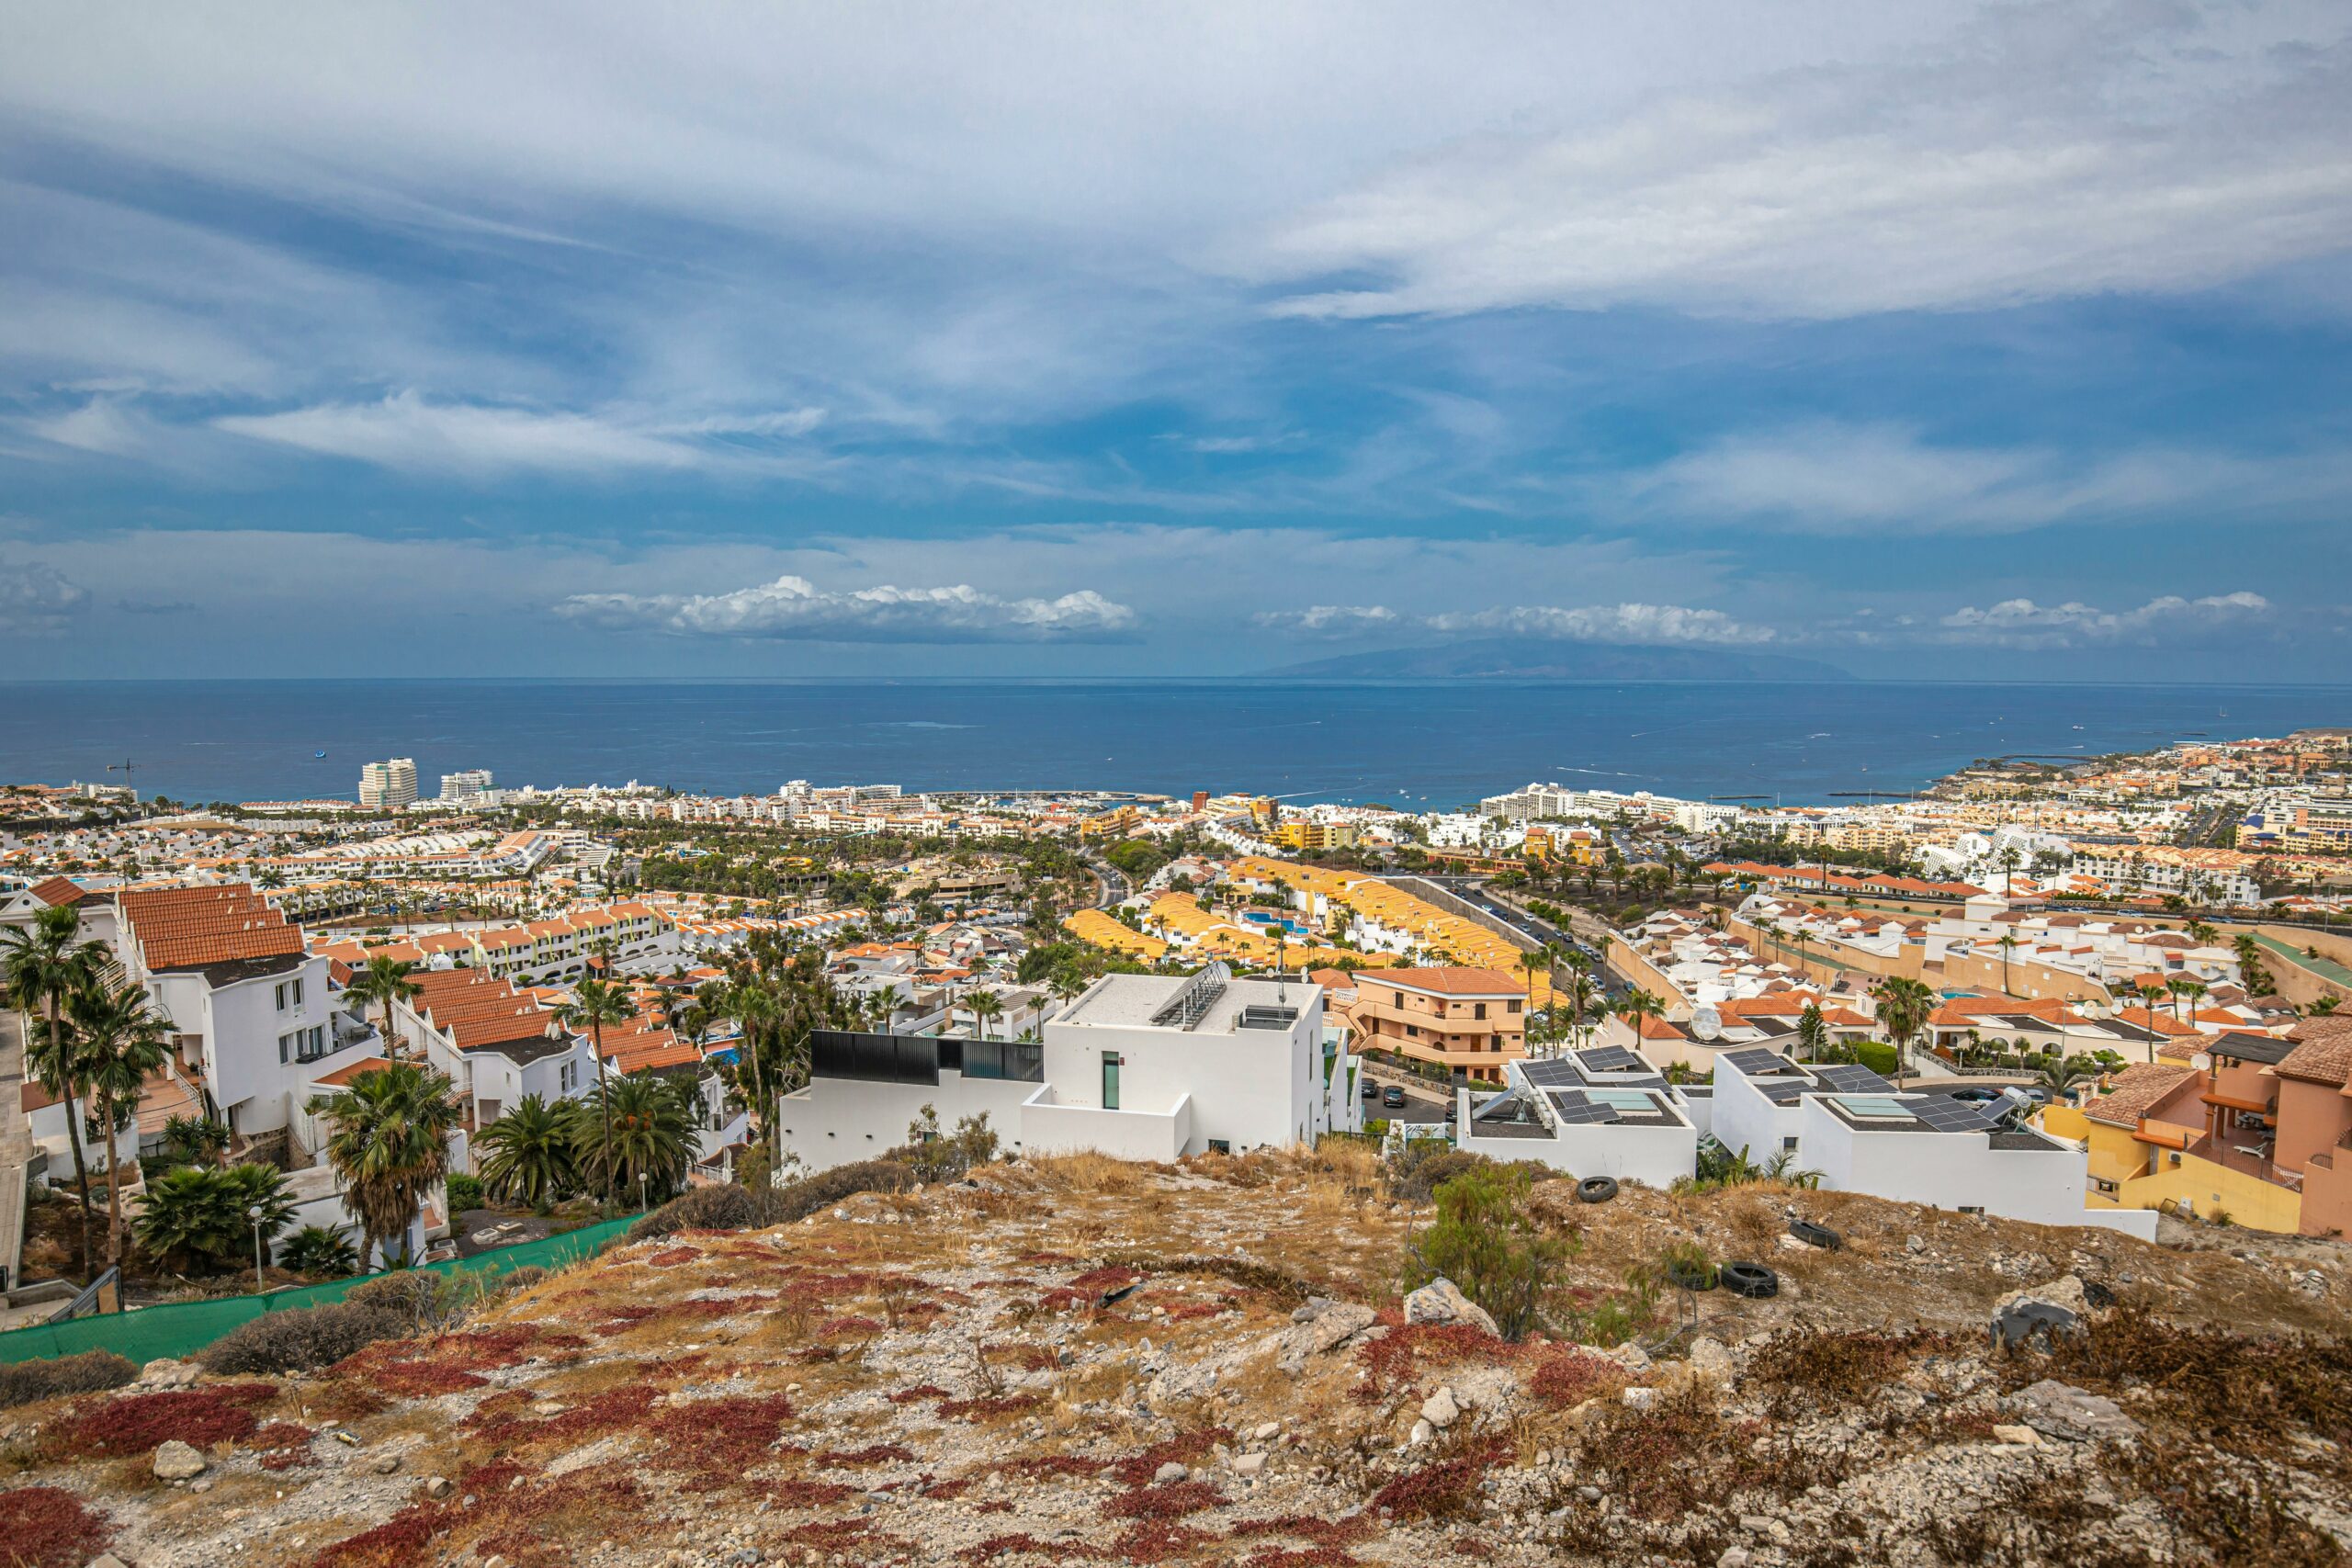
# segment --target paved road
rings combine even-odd
[[[1534,943],[1577,949],[1595,961],[1594,980],[1612,998],[1623,995],[1629,987],[1604,965],[1597,939],[1606,929],[1599,922],[1572,911],[1571,922],[1578,927],[1572,933],[1502,901],[1479,878],[1469,876],[1429,876],[1423,877],[1499,919]]]

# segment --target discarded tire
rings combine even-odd
[[[1595,1177],[1584,1179],[1578,1182],[1576,1193],[1578,1201],[1590,1204],[1603,1203],[1611,1201],[1619,1193],[1619,1183],[1613,1179]]]
[[[1724,1265],[1720,1270],[1720,1282],[1724,1289],[1735,1294],[1750,1299],[1764,1299],[1776,1296],[1779,1286],[1778,1276],[1772,1269],[1758,1264],[1744,1262],[1734,1262]]]
[[[1838,1250],[1843,1246],[1839,1234],[1826,1227],[1801,1219],[1791,1221],[1788,1229],[1790,1235],[1808,1246],[1829,1250]]]

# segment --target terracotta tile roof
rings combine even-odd
[[[56,908],[76,903],[91,896],[89,891],[63,876],[51,876],[33,886],[28,891],[49,908]]]
[[[118,901],[126,925],[133,934],[145,964],[152,972],[194,968],[239,960],[302,953],[304,947],[301,931],[248,886],[241,885],[125,892]]]
[[[2331,1016],[2302,1021],[2289,1033],[2296,1047],[2271,1070],[2278,1076],[2330,1087],[2352,1089],[2352,1017]]]
[[[1379,971],[1379,982],[1425,993],[1455,996],[1489,996],[1524,997],[1527,988],[1520,979],[1498,970],[1464,967],[1427,967],[1419,968],[1391,968]]]
[[[389,1064],[381,1055],[372,1055],[336,1069],[314,1080],[315,1087],[324,1088],[345,1088],[361,1073],[380,1069]]]
[[[2170,1096],[2198,1076],[2191,1067],[2166,1063],[2141,1064],[2127,1068],[2113,1079],[2109,1092],[2087,1102],[2084,1112],[2089,1119],[2108,1124],[2135,1127],[2143,1117],[2150,1114]]]

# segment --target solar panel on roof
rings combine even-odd
[[[1588,1071],[1611,1073],[1645,1070],[1647,1065],[1633,1052],[1621,1046],[1611,1045],[1594,1048],[1578,1054],[1577,1059]]]
[[[2012,1102],[2000,1100],[1990,1101],[1970,1101],[1943,1097],[1935,1097],[1914,1103],[1914,1109],[1919,1120],[1939,1132],[1972,1132],[1987,1130],[1999,1122],[2012,1109]]]
[[[1831,1089],[1846,1093],[1880,1094],[1894,1092],[1894,1086],[1873,1071],[1857,1064],[1831,1064],[1814,1068],[1815,1076]]]
[[[1616,1110],[1610,1106],[1593,1101],[1581,1093],[1568,1091],[1552,1095],[1558,1122],[1565,1125],[1590,1125],[1612,1122],[1619,1118]]]
[[[1756,1047],[1751,1047],[1724,1054],[1720,1059],[1728,1061],[1744,1074],[1751,1074],[1774,1071],[1785,1066],[1785,1059],[1777,1053]]]
[[[1519,1063],[1520,1070],[1529,1083],[1541,1088],[1574,1087],[1582,1081],[1573,1065],[1566,1061],[1548,1060]]]

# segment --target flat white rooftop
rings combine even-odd
[[[1220,1034],[1244,1028],[1287,1028],[1291,1021],[1279,1015],[1303,1013],[1320,994],[1320,988],[1309,983],[1225,978],[1208,970],[1191,977],[1114,974],[1099,980],[1069,1011],[1050,1021],[1053,1025],[1168,1029],[1171,1032]]]

